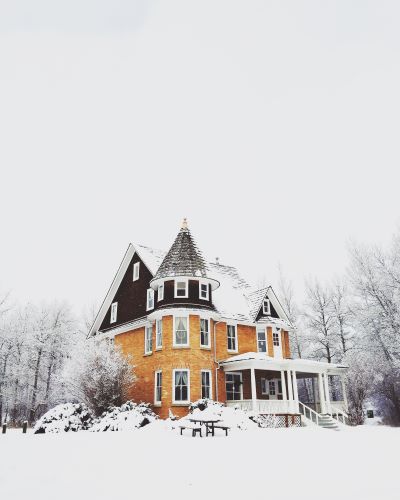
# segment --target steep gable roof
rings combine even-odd
[[[203,257],[192,236],[188,227],[185,219],[179,232],[175,240],[158,269],[154,279],[179,276],[207,277],[207,267]]]

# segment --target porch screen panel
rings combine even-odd
[[[241,378],[239,374],[227,373],[226,376],[226,394],[227,400],[240,400],[241,398],[241,382],[242,384]]]

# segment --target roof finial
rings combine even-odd
[[[181,225],[181,229],[188,229],[187,219],[185,218],[184,218]]]

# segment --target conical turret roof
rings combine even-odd
[[[178,276],[207,277],[207,267],[204,259],[193,238],[187,225],[186,219],[184,219],[182,226],[175,240],[160,266],[153,280],[162,278]]]

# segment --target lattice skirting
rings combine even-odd
[[[296,427],[301,427],[301,415],[283,414],[278,415],[260,415],[261,419],[258,423],[260,427],[271,428]]]

